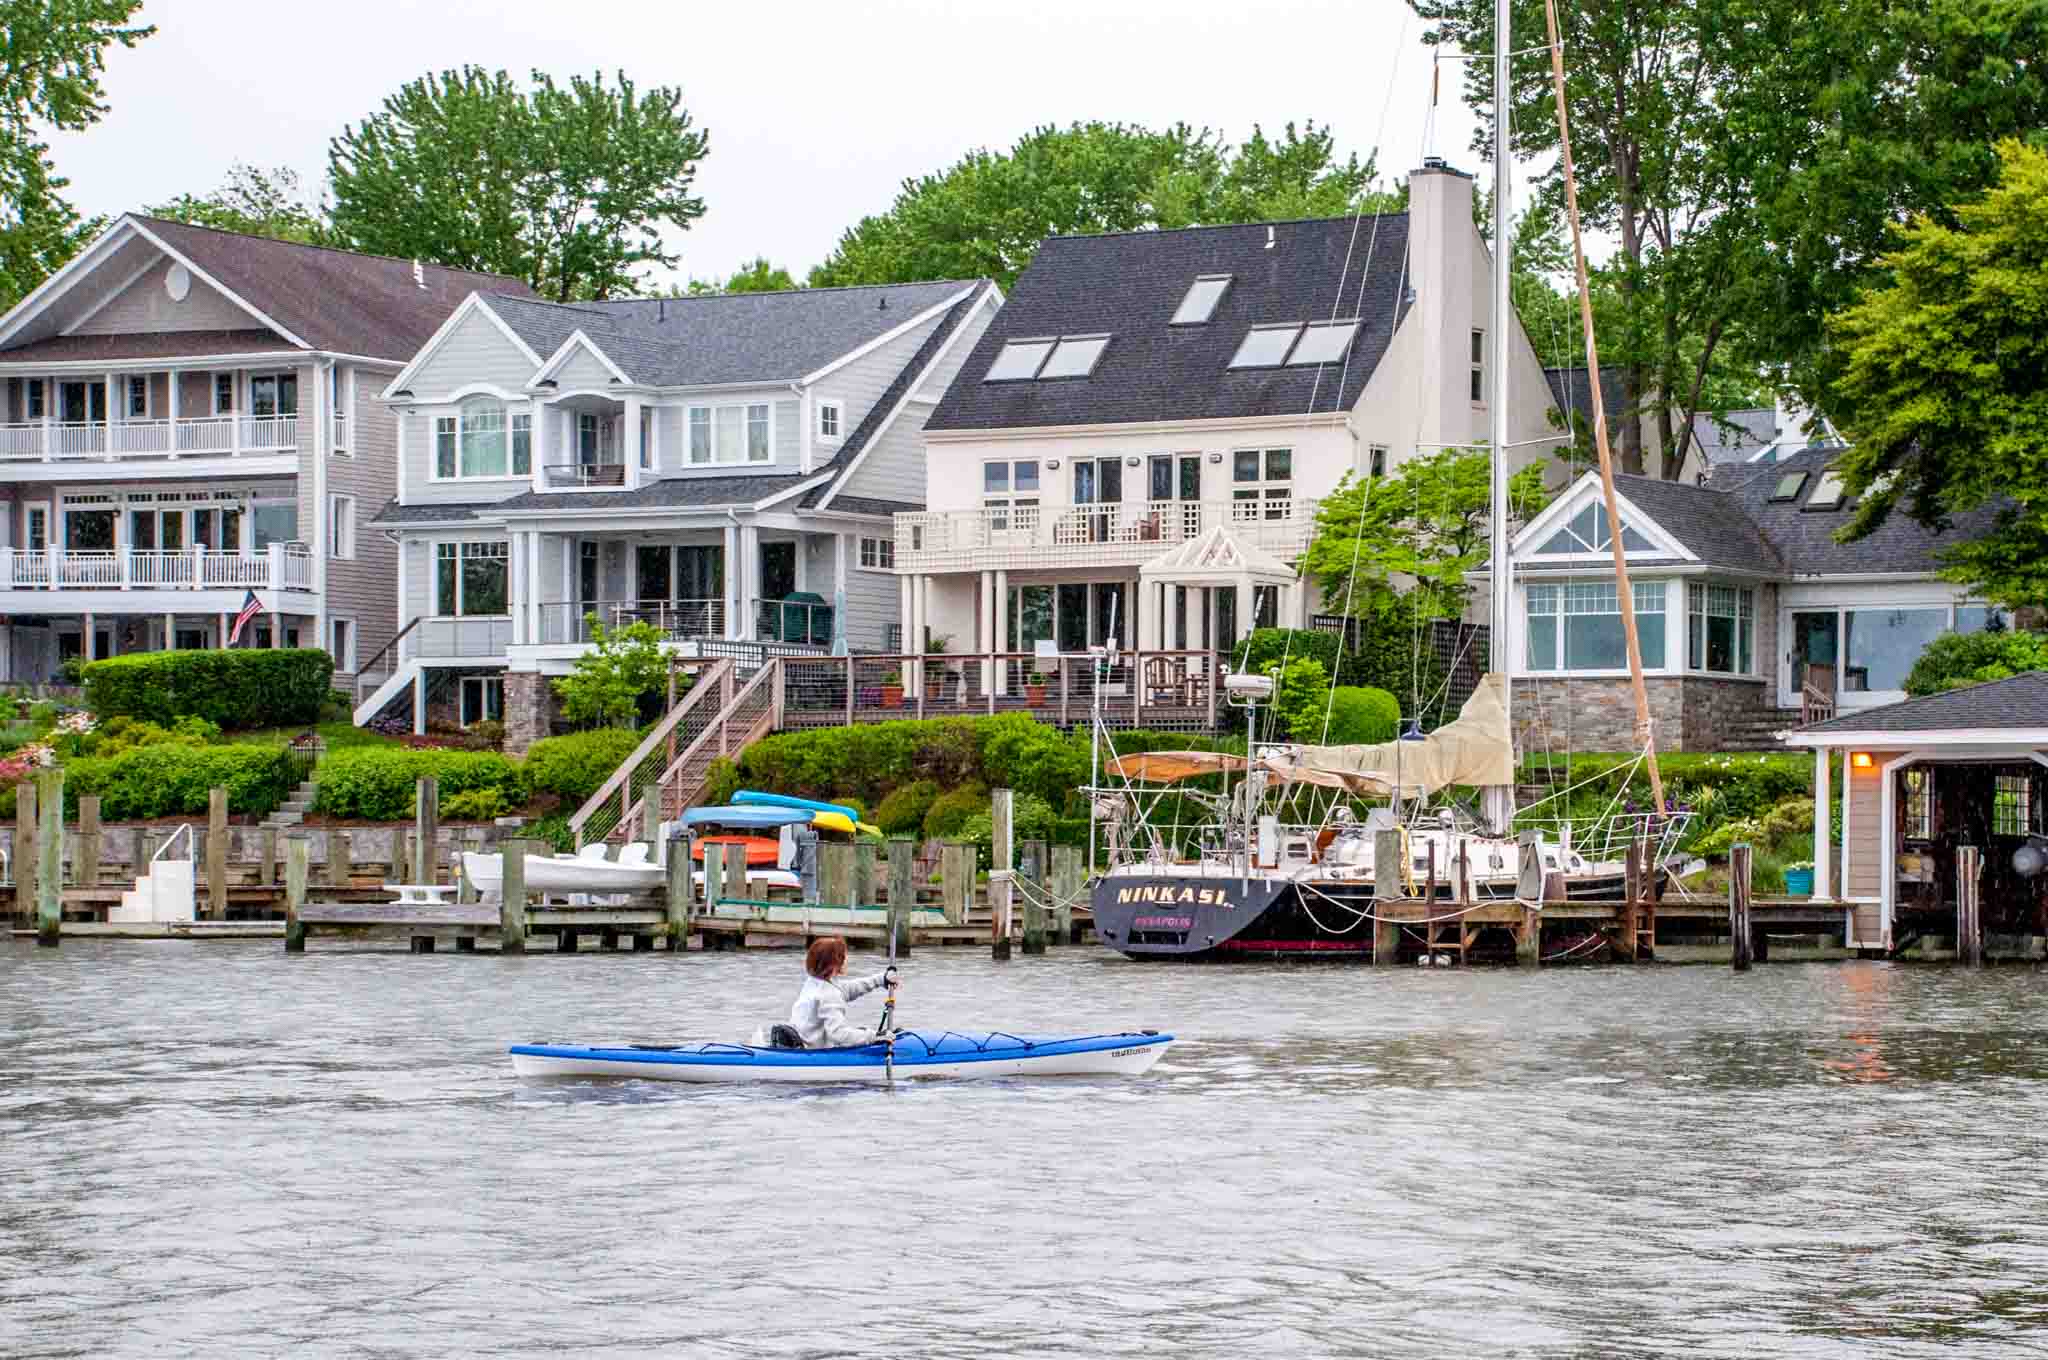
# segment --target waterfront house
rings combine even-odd
[[[399,484],[372,522],[397,540],[398,642],[358,679],[358,722],[408,708],[417,727],[435,713],[465,724],[502,718],[515,751],[552,728],[556,708],[548,678],[566,673],[591,642],[591,623],[651,622],[685,652],[738,654],[749,666],[776,652],[880,651],[894,643],[898,597],[891,515],[923,507],[925,419],[1003,301],[988,281],[950,282],[558,304],[482,290],[467,298],[383,391],[399,423]]]
[[[926,425],[925,508],[894,519],[902,630],[914,650],[1014,654],[1012,663],[963,680],[1012,699],[1026,678],[1111,637],[1152,654],[1145,682],[1206,713],[1206,658],[1257,625],[1305,624],[1312,602],[1294,564],[1312,532],[1317,502],[1348,476],[1379,476],[1419,453],[1486,440],[1492,394],[1488,252],[1472,222],[1472,179],[1436,161],[1411,174],[1407,212],[1330,219],[1052,238],[1042,244]],[[1552,391],[1518,320],[1513,319],[1510,429],[1517,463],[1550,457]]]
[[[1958,849],[1973,845],[1981,854],[1980,901],[1986,930],[2025,936],[2048,936],[2048,873],[2022,874],[2013,853],[2044,833],[2043,798],[2048,791],[2048,674],[2034,673],[1855,711],[1783,734],[1784,744],[1816,753],[1815,896],[1843,902],[1850,943],[1868,949],[1894,950],[1916,933],[1943,936],[1954,932]],[[1836,798],[1842,811],[1839,862],[1829,832]]]
[[[1773,447],[1771,460],[1722,464],[1704,486],[1622,475],[1615,480],[1656,741],[1663,751],[1773,746],[1778,729],[1903,699],[1905,678],[1928,643],[1943,633],[2007,626],[2010,617],[1937,576],[1943,543],[1989,530],[1995,510],[1963,514],[1947,532],[1929,530],[1901,512],[1864,540],[1836,542],[1854,506],[1833,466],[1841,446],[1827,443],[1792,451]],[[1515,724],[1523,750],[1628,750],[1638,745],[1608,526],[1598,474],[1589,470],[1516,534],[1513,547],[1513,633],[1505,652],[1514,683]]]
[[[0,320],[0,680],[49,682],[65,662],[146,650],[221,647],[251,591],[263,610],[242,634],[242,645],[327,647],[344,677],[389,638],[393,551],[365,525],[395,488],[395,421],[375,396],[466,295],[479,288],[524,292],[518,281],[125,215]]]

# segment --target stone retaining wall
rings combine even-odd
[[[1638,748],[1633,690],[1628,678],[1519,678],[1513,681],[1513,717],[1517,743],[1525,758],[1546,751],[1630,751]],[[1760,681],[1698,677],[1647,677],[1645,685],[1658,750],[1669,751],[1716,751],[1742,718],[1766,709],[1768,686]]]

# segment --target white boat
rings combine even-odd
[[[895,1035],[893,1054],[881,1041],[852,1048],[782,1049],[712,1041],[694,1041],[671,1046],[645,1045],[586,1046],[538,1043],[513,1045],[509,1050],[516,1076],[526,1080],[627,1079],[699,1083],[885,1083],[894,1078],[948,1078],[985,1079],[1024,1076],[1133,1076],[1148,1073],[1174,1041],[1174,1035],[1148,1031],[1069,1037],[1016,1036],[1000,1032],[902,1030]]]
[[[578,854],[543,857],[528,856],[524,864],[526,884],[530,891],[549,893],[637,893],[658,890],[666,881],[666,868],[649,860],[647,846],[635,842],[622,847],[620,860],[605,859],[607,847],[601,844],[587,846]],[[479,894],[498,894],[503,878],[502,855],[473,852],[462,853],[464,871]]]

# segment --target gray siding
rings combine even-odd
[[[606,390],[613,382],[613,373],[586,349],[579,346],[556,372],[555,377],[562,391],[585,389]]]
[[[531,489],[531,476],[516,476],[435,480],[435,419],[456,413],[453,406],[406,409],[406,461],[405,504],[416,505],[489,503],[502,500]],[[531,408],[525,402],[506,402],[508,435],[512,415]],[[550,461],[567,461],[559,446],[546,456]],[[541,457],[539,430],[535,432],[535,457]]]
[[[76,334],[126,334],[150,332],[239,330],[257,328],[262,324],[250,313],[194,276],[185,299],[174,302],[165,288],[165,277],[172,263],[167,258],[135,280],[99,311],[74,329]],[[277,347],[288,347],[281,336]]]
[[[870,443],[841,494],[924,503],[927,483],[923,429],[932,407],[921,401],[909,401],[879,438]],[[849,430],[866,416],[868,410],[931,333],[929,325],[882,348],[820,384],[819,395],[829,397],[845,392]],[[993,308],[979,307],[953,338],[941,362],[913,390],[913,394],[941,395],[991,320]]]
[[[344,402],[353,390],[354,406],[349,418],[345,452],[328,460],[328,492],[355,498],[355,554],[352,560],[334,559],[329,544],[328,605],[330,616],[352,617],[356,632],[355,651],[358,664],[366,662],[389,641],[396,628],[394,592],[397,552],[382,532],[366,525],[396,493],[396,423],[393,410],[375,399],[391,376],[390,371],[352,368],[343,390]],[[346,663],[346,657],[336,657],[337,668]]]
[[[481,308],[467,316],[440,342],[409,383],[419,400],[432,401],[474,384],[491,384],[509,391],[523,390],[536,367]]]
[[[684,445],[686,424],[683,407],[652,407],[652,413],[657,423],[659,457],[657,463],[657,472],[665,473],[683,467],[686,454]]]
[[[774,439],[771,453],[781,472],[795,471],[799,463],[802,434],[801,403],[796,400],[774,402]]]
[[[879,650],[886,640],[888,626],[899,621],[899,580],[893,573],[860,569],[857,534],[847,534],[846,635],[850,647],[857,650]],[[834,537],[828,533],[807,535],[806,586],[830,603],[834,596]],[[869,536],[886,536],[886,527],[878,526]]]

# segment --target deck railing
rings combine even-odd
[[[199,455],[265,454],[297,448],[298,416],[288,414],[265,416],[219,416],[192,418],[70,422],[34,421],[0,424],[0,460],[21,461],[92,460]]]
[[[178,550],[125,549],[117,550],[71,550],[0,549],[0,589],[173,590],[311,590],[313,583],[311,550],[300,544],[272,544],[266,549],[249,552],[197,548]]]
[[[1236,537],[1285,558],[1302,551],[1312,530],[1317,502],[1306,497],[1217,501],[1127,501],[1060,507],[1004,505],[952,511],[909,512],[895,515],[895,561],[899,570],[930,569],[972,559],[975,564],[1074,561],[1076,553],[1136,561],[1223,525]]]

